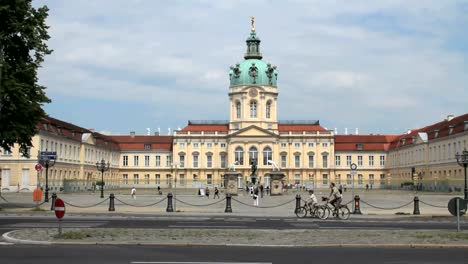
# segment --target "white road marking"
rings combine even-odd
[[[246,226],[242,226],[226,225],[220,225],[216,226],[212,225],[204,225],[206,226],[200,225],[170,225],[167,227],[172,228],[246,228]]]
[[[132,264],[272,264],[272,262],[129,262]]]
[[[0,245],[13,245],[13,243],[4,242],[0,242]]]

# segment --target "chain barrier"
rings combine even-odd
[[[114,198],[114,199],[122,204],[129,206],[138,207],[150,207],[158,204],[161,203],[167,199],[167,197],[166,197],[161,200],[151,204],[145,205],[140,205],[130,204],[123,201],[117,198]]]
[[[0,198],[6,202],[7,203],[9,203],[8,199],[7,201],[3,196],[0,196]]]
[[[444,208],[444,209],[448,207],[446,206],[440,206],[428,203],[425,202],[420,200],[419,202],[426,205],[438,208]]]
[[[106,199],[98,203],[92,205],[86,206],[81,206],[77,205],[64,201],[65,204],[73,207],[82,208],[89,208],[97,206],[109,200],[109,198],[106,198]]]
[[[407,206],[413,203],[413,201],[411,201],[403,205],[395,207],[389,207],[389,208],[374,206],[376,205],[372,205],[362,200],[360,202],[365,204],[371,207],[376,209],[387,210],[393,210],[402,208]]]
[[[351,203],[355,201],[353,200],[355,199],[351,200],[348,202],[343,204],[343,203],[340,205],[345,205],[346,206]]]
[[[215,202],[207,204],[198,205],[189,203],[187,202],[185,202],[176,198],[172,198],[176,201],[186,205],[198,207],[210,206],[216,204],[217,204],[226,200],[226,198],[224,198]]]
[[[296,198],[294,198],[294,199],[278,205],[270,206],[256,206],[245,203],[238,200],[234,198],[231,199],[241,204],[249,207],[258,208],[272,208],[279,207],[283,206],[292,202],[295,202],[296,200]]]

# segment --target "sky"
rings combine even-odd
[[[346,127],[351,134],[359,127],[359,134],[400,134],[408,129],[421,127],[444,120],[449,114],[460,115],[468,112],[468,35],[466,30],[468,23],[468,1],[412,0],[344,1],[302,0],[277,1],[271,0],[168,0],[164,1],[136,0],[34,0],[34,7],[46,5],[50,8],[48,21],[50,38],[47,45],[55,51],[46,58],[39,73],[39,83],[47,87],[46,92],[53,102],[44,106],[50,116],[84,127],[111,134],[146,133],[148,128],[153,132],[159,130],[163,133],[186,126],[188,120],[227,120],[229,116],[229,67],[241,61],[246,48],[245,41],[250,31],[250,17],[254,16],[257,35],[261,40],[261,50],[264,60],[278,66],[278,114],[280,120],[317,120],[328,129],[338,129],[338,134],[343,134]]]

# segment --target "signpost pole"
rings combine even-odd
[[[355,176],[357,168],[357,165],[354,163],[353,162],[350,166],[352,178],[352,198],[354,201],[355,194]],[[355,206],[354,202],[352,204],[352,210],[354,213]]]
[[[456,200],[456,204],[457,220],[457,232],[460,232],[460,200],[458,199]]]
[[[60,237],[62,234],[62,219],[58,219],[58,231]]]

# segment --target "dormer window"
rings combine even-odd
[[[449,134],[450,136],[453,132],[453,130],[454,126],[449,126]]]
[[[402,139],[401,141],[402,145],[405,145],[406,141],[406,139]]]
[[[48,124],[44,124],[43,126],[46,131],[48,130]]]
[[[464,121],[464,131],[468,131],[468,121]]]
[[[437,138],[439,134],[439,130],[435,130],[434,133],[434,138]]]
[[[356,144],[356,149],[359,150],[363,150],[363,145],[361,143],[357,143],[359,144]]]
[[[144,147],[145,150],[150,150],[151,148],[151,144],[145,144]]]

